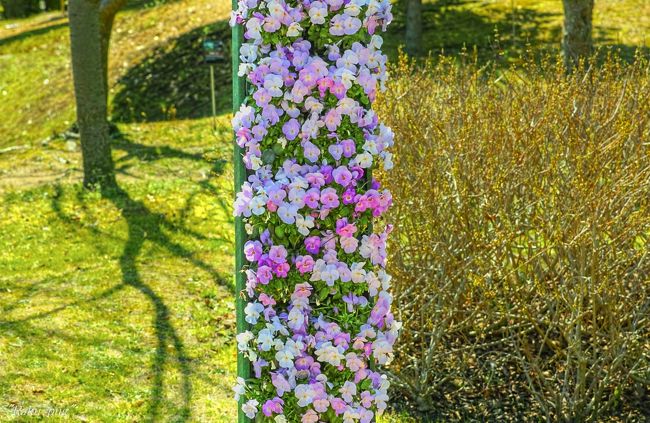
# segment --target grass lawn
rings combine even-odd
[[[64,134],[74,120],[67,20],[55,12],[17,21],[0,21],[0,277],[0,421],[13,419],[14,410],[37,410],[15,421],[68,421],[72,417],[82,421],[172,421],[233,422],[235,410],[230,388],[235,378],[235,362],[231,219],[232,179],[229,115],[219,116],[215,132],[210,128],[207,68],[201,66],[200,43],[205,34],[228,39],[227,17],[230,3],[220,0],[182,0],[166,2],[134,2],[117,17],[111,51],[111,100],[113,121],[119,122],[113,145],[120,191],[90,194],[80,189],[81,166],[78,139]],[[495,26],[513,46],[523,37],[541,45],[559,40],[560,2],[516,0],[514,19],[510,19],[510,0],[430,2],[425,6],[425,46],[458,50],[465,43],[490,48]],[[607,6],[597,2],[596,34],[600,42],[623,47],[644,44],[650,11],[645,0],[626,0]],[[219,112],[230,110],[228,64],[217,68]],[[387,38],[388,53],[394,55],[403,35],[403,15],[398,10],[396,23]],[[67,417],[43,417],[48,409],[67,413]],[[391,416],[383,422],[415,422],[407,417]],[[519,35],[508,40],[508,29]]]

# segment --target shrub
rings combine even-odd
[[[446,59],[417,66],[402,57],[391,71],[393,78],[377,107],[381,117],[396,133],[395,172],[383,180],[395,198],[391,219],[395,224],[390,265],[395,287],[394,313],[404,324],[391,373],[394,388],[401,393],[406,405],[424,414],[446,420],[505,420],[596,421],[618,413],[631,421],[649,418],[650,346],[650,79],[647,60],[640,58],[632,66],[610,59],[582,74],[568,75],[550,60],[501,71],[471,64],[459,66]]]

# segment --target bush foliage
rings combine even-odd
[[[395,388],[408,400],[406,406],[438,419],[449,420],[550,421],[596,421],[616,415],[635,421],[650,417],[650,344],[650,79],[647,60],[640,58],[631,66],[612,59],[589,66],[585,73],[568,76],[552,59],[502,71],[470,64],[461,67],[446,59],[417,66],[403,57],[392,68],[393,79],[378,106],[380,115],[396,133],[395,174],[383,179],[395,198],[391,220],[396,224],[390,263],[395,285],[395,315],[405,323],[392,369]]]

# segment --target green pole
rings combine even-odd
[[[244,260],[243,246],[246,236],[242,217],[235,217],[235,270],[236,320],[237,334],[247,330],[247,324],[244,319],[245,298],[241,294],[245,287],[244,275],[242,271]],[[237,111],[244,100],[245,92],[245,81],[238,76],[239,60],[239,52],[242,40],[242,25],[235,25],[232,29],[232,46],[231,50],[232,64],[233,114]],[[234,159],[234,179],[235,193],[239,192],[246,178],[246,171],[242,160],[243,150],[233,141]],[[237,356],[237,375],[247,380],[250,376],[250,365],[246,358],[238,351]],[[251,422],[241,410],[243,398],[239,401],[238,412],[238,423],[246,423]],[[234,11],[238,7],[237,0],[232,0],[232,7]]]

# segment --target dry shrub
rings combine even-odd
[[[396,226],[390,249],[390,271],[394,275],[395,313],[405,324],[390,371],[398,394],[408,406],[441,420],[552,421],[598,421],[619,418],[634,422],[650,418],[650,144],[650,79],[647,61],[639,57],[634,65],[623,65],[612,58],[580,75],[566,76],[563,69],[550,61],[502,71],[470,65],[458,66],[446,59],[417,66],[403,58],[391,69],[392,81],[378,105],[379,114],[396,133],[395,171],[382,178],[396,199],[391,218]]]

